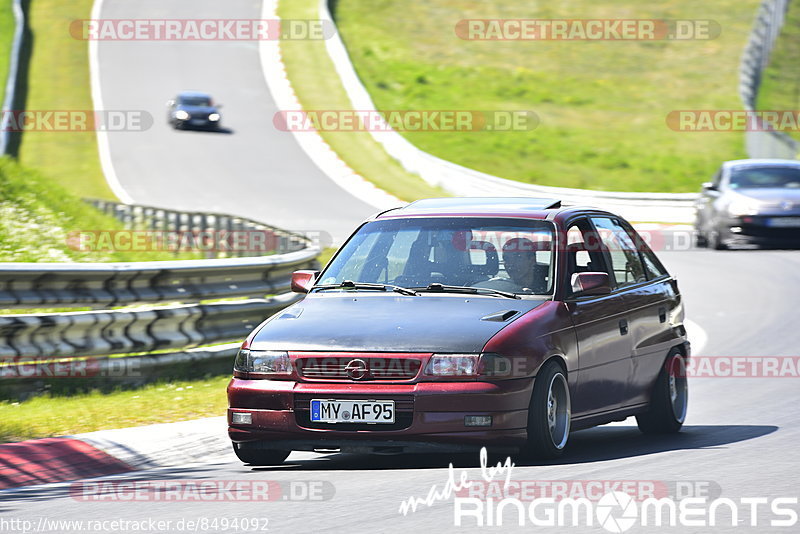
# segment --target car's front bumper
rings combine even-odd
[[[531,378],[490,382],[423,382],[412,384],[393,384],[311,383],[275,380],[249,380],[234,378],[228,386],[229,408],[228,412],[229,436],[237,447],[294,450],[312,450],[333,449],[356,452],[378,452],[470,451],[485,446],[493,450],[512,450],[524,445],[527,438],[527,414],[533,383]],[[397,422],[390,425],[342,424],[324,424],[310,422],[309,402],[311,398],[395,400]],[[488,427],[469,427],[464,424],[466,415],[492,416],[492,424]],[[252,414],[252,425],[231,424],[232,412],[248,412]]]
[[[789,213],[791,214],[762,215],[735,217],[728,217],[721,219],[718,226],[721,239],[728,244],[746,244],[769,245],[800,246],[800,214]],[[775,221],[788,221],[799,226],[777,226]]]

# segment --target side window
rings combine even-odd
[[[597,240],[594,236],[594,232],[587,219],[582,219],[570,225],[567,230],[565,251],[567,262],[566,284],[571,283],[572,274],[583,272],[606,272],[610,273],[606,265],[601,249],[596,246]]]
[[[623,227],[614,219],[602,217],[591,217],[596,228],[600,239],[603,245],[607,250],[611,263],[613,275],[618,287],[623,287],[647,281],[643,264],[633,240]]]
[[[623,224],[626,231],[635,244],[639,252],[648,281],[668,274],[668,272],[652,250],[641,236],[628,224]]]
[[[641,255],[647,276],[651,280],[659,277],[668,274],[666,270],[650,249],[644,245],[646,247],[641,250]]]

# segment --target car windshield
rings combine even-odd
[[[733,170],[730,179],[730,188],[735,189],[768,188],[800,188],[800,168],[792,167],[782,167],[775,166],[771,167],[750,167],[741,169]]]
[[[201,96],[181,96],[179,99],[179,104],[187,106],[208,107],[212,105],[210,98]]]
[[[367,223],[349,240],[322,274],[317,286],[337,286],[347,281],[357,284],[389,284],[406,288],[458,291],[465,288],[481,288],[525,295],[546,295],[552,293],[553,281],[552,224],[544,221],[500,218],[409,218],[380,220]]]

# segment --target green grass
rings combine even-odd
[[[448,196],[443,190],[433,187],[416,175],[406,171],[366,132],[321,132],[322,137],[352,169],[382,189],[408,202],[422,198]],[[281,41],[281,51],[288,75],[299,100],[305,110],[350,110],[352,106],[342,86],[322,41],[297,41]],[[287,19],[317,19],[318,0],[280,0],[278,12],[281,17]]]
[[[800,66],[797,61],[800,54],[800,8],[795,4],[790,4],[785,22],[771,55],[769,64],[763,74],[756,105],[758,110],[800,110]],[[790,130],[789,134],[796,139],[800,140],[800,132]]]
[[[88,41],[72,39],[69,30],[69,23],[76,19],[89,19],[93,0],[33,0],[28,11],[28,23],[34,36],[28,83],[27,110],[92,110],[88,52]],[[30,167],[36,168],[79,196],[116,200],[106,182],[99,162],[95,132],[46,132],[30,131],[23,134],[19,157],[20,161]]]
[[[15,21],[12,9],[13,0],[0,0],[0,106],[5,102],[5,90],[7,81],[11,50],[15,29]]]
[[[227,375],[200,380],[148,385],[140,389],[127,391],[117,391],[107,394],[96,392],[66,397],[42,396],[20,403],[10,402],[0,402],[0,442],[5,442],[89,432],[99,430],[172,422],[207,417],[224,415],[227,407],[226,386],[231,376]]]
[[[74,194],[39,172],[26,168],[7,157],[0,157],[0,261],[23,262],[76,262],[151,261],[198,258],[200,254],[184,253],[177,256],[169,252],[151,251],[81,251],[70,248],[67,243],[69,233],[74,231],[115,230],[123,229],[122,223],[84,203]]]
[[[739,61],[759,0],[718,0],[706,3],[683,0],[656,3],[643,0],[577,0],[567,3],[450,0],[435,2],[409,2],[405,0],[338,0],[335,17],[358,73],[379,109],[534,110],[542,121],[533,131],[460,133],[418,132],[402,134],[420,148],[458,164],[503,177],[536,184],[610,190],[657,191],[695,191],[722,161],[743,156],[743,136],[738,132],[696,134],[671,131],[664,120],[672,109],[741,109],[737,90]],[[530,18],[575,19],[599,18],[716,19],[723,31],[713,40],[671,41],[461,41],[453,30],[459,19]],[[329,85],[328,71],[320,71],[314,82]],[[299,90],[310,83],[293,76]],[[316,0],[295,1],[291,4],[317,4]]]

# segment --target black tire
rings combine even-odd
[[[713,229],[708,237],[708,244],[709,248],[716,250],[726,250],[729,248],[722,239],[720,231],[717,229]]]
[[[550,361],[544,365],[536,376],[528,413],[527,433],[528,437],[524,455],[535,459],[548,460],[557,458],[562,455],[568,441],[571,419],[571,404],[568,383],[565,370],[555,361]]]
[[[637,424],[641,432],[648,434],[659,434],[674,433],[679,432],[684,423],[688,407],[688,384],[686,372],[686,360],[682,353],[676,349],[672,349],[668,355],[656,381],[651,395],[650,406],[647,412],[636,416]]]
[[[236,455],[243,463],[255,466],[270,466],[279,465],[283,463],[292,451],[261,449],[246,449],[244,450],[238,449],[234,443],[233,448]]]
[[[705,234],[698,228],[696,231],[695,244],[697,248],[704,248],[708,247],[708,240]]]

